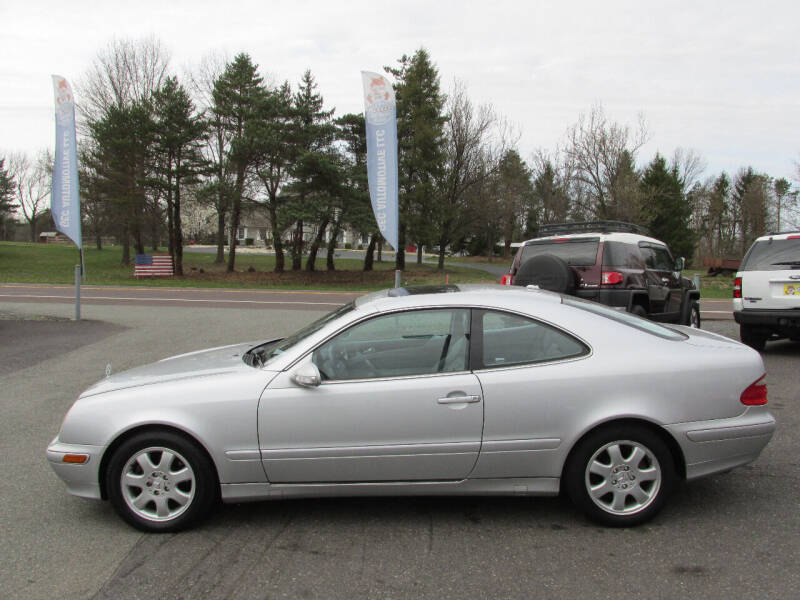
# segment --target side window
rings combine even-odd
[[[668,251],[664,248],[649,246],[642,246],[640,249],[645,259],[646,267],[650,269],[659,270],[670,271],[674,269],[674,263]]]
[[[482,330],[482,366],[486,368],[545,362],[565,359],[588,354],[589,350],[583,343],[559,330],[531,319],[507,313],[485,311],[480,318]]]
[[[324,380],[345,380],[395,377],[455,372],[468,370],[470,311],[466,309],[434,309],[410,311],[379,316],[351,327],[323,344],[313,352],[312,359]]]

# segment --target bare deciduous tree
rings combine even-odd
[[[49,207],[47,201],[51,192],[52,170],[53,157],[49,150],[43,150],[38,153],[35,159],[31,159],[25,152],[14,153],[9,156],[9,166],[8,170],[14,180],[14,193],[25,220],[29,224],[31,242],[36,242],[36,230],[39,219],[44,211]]]
[[[78,107],[79,112],[85,119],[96,120],[105,115],[112,106],[124,107],[148,99],[155,90],[159,89],[168,72],[170,54],[156,37],[148,37],[136,40],[113,40],[103,49],[99,51],[90,69],[76,87],[80,100]]]
[[[626,171],[626,165],[635,160],[636,153],[649,139],[644,117],[640,115],[636,128],[609,121],[601,105],[592,106],[588,115],[584,113],[579,116],[577,123],[568,129],[564,153],[573,167],[576,180],[583,185],[591,204],[590,208],[594,216],[601,219],[617,218],[618,206],[624,205],[624,199],[619,195],[627,191],[626,187],[621,185],[620,175]],[[630,156],[630,162],[625,157],[626,153]]]
[[[463,229],[467,213],[465,209],[471,188],[482,183],[485,179],[497,170],[508,143],[507,130],[498,118],[492,105],[486,104],[475,107],[467,95],[465,85],[457,80],[448,96],[445,108],[447,119],[444,129],[444,145],[445,165],[439,187],[440,200],[436,212],[439,251],[438,270],[444,269],[445,249]]]

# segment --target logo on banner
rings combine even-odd
[[[63,121],[69,117],[73,107],[73,98],[68,84],[65,79],[61,79],[56,87],[56,110],[57,118],[61,121]]]
[[[373,125],[382,125],[388,122],[392,116],[394,106],[391,100],[391,95],[387,88],[385,80],[381,77],[376,77],[371,79],[368,92],[366,96],[366,107],[365,112],[366,120]]]

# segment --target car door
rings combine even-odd
[[[308,483],[457,480],[467,477],[478,457],[483,423],[482,391],[477,377],[469,371],[469,342],[470,310],[441,308],[428,310],[413,310],[381,315],[360,322],[324,342],[295,366],[311,361],[319,369],[322,381],[317,387],[302,387],[292,382],[289,373],[277,378],[263,393],[259,407],[258,426],[262,458],[269,482]]]
[[[679,273],[675,271],[675,261],[665,246],[644,242],[639,245],[645,261],[646,275],[650,300],[650,312],[654,314],[664,314],[675,315],[680,312],[682,300],[682,290]]]
[[[583,405],[587,396],[592,394],[575,362],[589,355],[591,351],[586,344],[564,331],[526,316],[486,309],[474,311],[473,328],[475,338],[471,363],[484,391],[485,424],[481,453],[472,476],[476,478],[538,477],[558,478],[563,464],[559,456],[563,440],[572,434],[573,421],[569,414],[575,407]]]

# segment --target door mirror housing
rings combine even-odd
[[[321,385],[321,376],[319,370],[315,364],[309,361],[297,368],[291,376],[291,381],[299,386],[312,388]]]
[[[684,270],[685,266],[685,259],[684,257],[680,257],[676,259],[675,264],[675,269],[676,271],[680,271]]]

